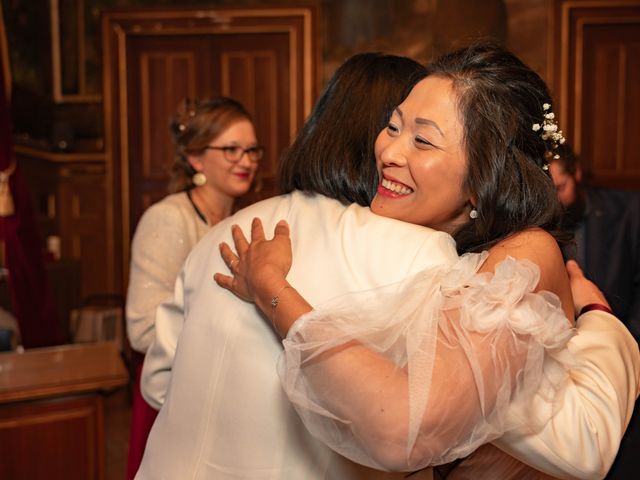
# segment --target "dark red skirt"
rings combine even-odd
[[[157,415],[158,411],[151,407],[144,399],[141,394],[140,387],[140,379],[144,355],[133,351],[134,354],[132,359],[136,377],[135,382],[132,407],[130,429],[127,471],[127,480],[133,480],[140,465],[150,430]]]

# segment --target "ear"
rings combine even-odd
[[[474,194],[469,197],[469,204],[474,208],[476,208],[477,204],[477,196]]]
[[[582,169],[580,164],[578,164],[577,163],[574,177],[577,183],[581,183],[582,181]]]
[[[192,167],[195,170],[199,172],[203,170],[203,165],[202,160],[200,156],[188,155],[187,154],[187,159],[189,163]]]

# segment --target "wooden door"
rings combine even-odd
[[[560,120],[568,139],[582,159],[585,171],[593,183],[608,186],[640,190],[640,88],[640,0],[551,0],[550,5],[550,35],[549,39],[550,79],[559,108]]]
[[[192,9],[107,11],[103,17],[105,125],[108,173],[108,196],[112,200],[107,217],[107,232],[114,232],[115,237],[108,250],[115,266],[111,281],[116,292],[124,290],[128,273],[129,246],[136,224],[145,208],[167,194],[168,171],[173,159],[173,147],[170,140],[168,123],[181,99],[223,94],[243,102],[254,118],[259,141],[267,147],[259,169],[263,187],[261,192],[244,199],[244,204],[276,194],[275,178],[280,154],[293,138],[311,109],[318,83],[315,37],[315,8],[261,7],[257,9]]]

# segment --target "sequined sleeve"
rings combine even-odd
[[[196,241],[189,229],[188,211],[168,202],[162,202],[154,205],[146,210],[139,222],[132,242],[130,274],[126,307],[127,329],[131,345],[134,350],[145,353],[153,340],[156,309],[162,302],[170,298],[173,293],[174,283],[182,265]]]

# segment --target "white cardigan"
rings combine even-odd
[[[130,273],[126,305],[127,332],[132,348],[144,354],[153,340],[156,309],[161,302],[171,298],[176,278],[188,254],[202,236],[208,231],[209,227],[198,215],[186,192],[169,195],[151,206],[144,212],[136,228],[132,243]]]

